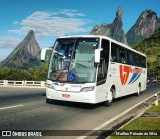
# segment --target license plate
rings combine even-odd
[[[69,98],[70,98],[70,94],[62,94],[62,97]]]

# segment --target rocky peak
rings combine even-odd
[[[145,10],[145,12],[144,10],[140,16],[140,18],[144,19],[149,18],[154,18],[158,19],[156,12],[155,12],[151,10]]]
[[[97,25],[93,28],[90,34],[95,35],[102,35],[107,36],[113,38],[113,39],[123,43],[127,44],[127,39],[125,35],[124,31],[122,27],[123,27],[122,16],[122,8],[119,7],[116,12],[116,16],[113,22],[112,23],[107,25],[108,24]]]
[[[40,56],[40,48],[37,42],[35,37],[34,32],[33,30],[30,30],[26,37],[23,40],[11,53],[5,60],[3,60],[0,66],[6,66],[13,67],[26,68],[25,65],[28,65],[33,62],[34,64],[34,60],[39,60]]]
[[[158,16],[157,18],[157,14],[153,11],[151,10],[147,10],[143,12],[140,16],[137,22],[139,23],[139,32],[141,36],[142,34],[142,37],[149,37],[155,30],[156,28],[157,30],[157,25],[156,27]]]
[[[155,12],[151,10],[146,10],[144,11],[143,11],[136,22],[129,31],[128,31],[126,36],[127,36],[128,43],[131,45],[135,44],[138,41],[143,40],[143,39],[148,37],[152,35],[153,32],[159,28],[160,28],[160,19],[158,19],[158,17],[156,13],[157,12]]]
[[[123,25],[122,18],[122,9],[119,7],[117,10],[116,14],[116,18],[114,20],[112,24],[116,27],[115,28],[119,29],[117,28],[122,29]]]
[[[120,6],[117,10],[116,15],[116,17],[122,17],[122,8]]]

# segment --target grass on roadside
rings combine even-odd
[[[150,118],[152,117],[148,118],[144,117],[146,118],[140,118],[142,117],[138,118],[134,120],[123,128],[122,130],[160,130],[160,118]]]
[[[125,131],[130,130],[134,132],[134,130],[138,130],[139,132],[144,130],[148,131],[146,130],[152,130],[152,131],[156,130],[160,130],[160,117],[158,118],[144,117],[140,117],[136,119],[131,122],[127,125],[125,126],[121,129],[119,130],[123,130]],[[160,136],[111,136],[110,139],[160,139]],[[152,105],[154,106],[152,106],[144,112],[160,112],[160,101],[158,105],[159,106]]]
[[[138,118],[134,120],[123,128],[120,130],[123,130],[127,132],[127,130],[132,130],[130,131],[134,132],[134,130],[138,130],[139,132],[145,130],[160,130],[160,118],[140,118],[142,117]],[[110,139],[160,139],[160,136],[111,136]]]
[[[159,101],[158,106],[154,105],[152,105],[148,110],[147,108],[146,112],[160,112],[160,103]]]

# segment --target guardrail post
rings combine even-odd
[[[7,86],[8,84],[8,80],[4,80],[4,86]]]
[[[159,95],[155,94],[155,105],[158,106],[158,96]]]
[[[41,81],[41,87],[44,87],[45,86],[45,82],[43,81]]]
[[[25,86],[25,81],[23,79],[22,84],[22,86]]]
[[[26,86],[26,80],[24,80],[24,82],[23,86]]]

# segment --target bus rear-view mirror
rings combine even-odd
[[[104,49],[100,48],[102,49],[95,49],[95,63],[99,64],[100,62],[100,52]]]
[[[41,50],[41,61],[44,62],[49,62],[50,57],[52,52],[52,48],[45,48]]]

